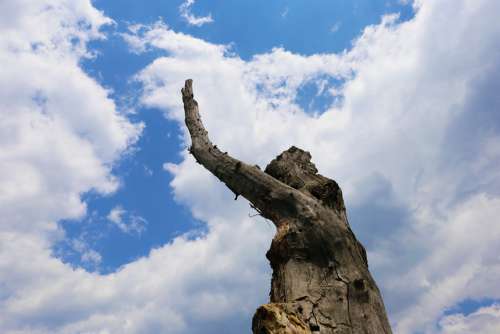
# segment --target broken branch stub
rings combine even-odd
[[[237,196],[244,196],[260,214],[274,223],[277,229],[269,250],[266,255],[273,270],[269,303],[258,308],[253,318],[252,329],[254,334],[343,333],[341,334],[392,333],[380,292],[368,269],[365,249],[357,239],[349,226],[341,190],[336,182],[319,174],[311,159],[310,153],[293,146],[276,157],[263,171],[259,168],[245,163],[220,150],[212,144],[203,125],[193,93],[192,80],[187,80],[182,91],[186,125],[190,133],[192,144],[190,151],[196,160],[224,183]]]

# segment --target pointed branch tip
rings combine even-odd
[[[193,80],[191,79],[187,79],[185,82],[185,86],[181,90],[183,98],[192,98],[193,96],[193,91],[192,86]]]

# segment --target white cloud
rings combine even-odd
[[[147,221],[142,217],[134,214],[130,214],[120,206],[115,206],[109,213],[106,218],[113,223],[123,232],[129,234],[135,234],[139,235],[143,233],[146,229]]]
[[[95,266],[99,265],[102,261],[102,256],[96,251],[90,248],[88,244],[82,239],[72,239],[71,242],[71,246],[73,250],[81,254],[80,258],[83,263],[87,263],[93,266]]]
[[[148,257],[136,261],[109,275],[88,272],[81,268],[73,268],[54,256],[52,245],[66,236],[56,223],[61,219],[80,218],[86,214],[86,206],[80,195],[92,190],[105,194],[115,191],[119,184],[111,172],[112,163],[124,155],[139,135],[142,126],[132,124],[117,110],[107,91],[80,69],[79,62],[91,53],[85,48],[88,40],[104,37],[99,34],[99,26],[110,22],[87,1],[34,1],[2,2],[0,10],[0,59],[3,63],[0,72],[0,210],[2,217],[0,228],[0,333],[152,333],[166,330],[170,333],[192,333],[221,332],[226,325],[245,318],[244,328],[250,327],[248,316],[255,306],[264,301],[262,290],[268,285],[268,279],[258,259],[262,259],[272,228],[248,218],[233,229],[232,222],[216,217],[225,224],[213,223],[210,235],[203,237],[194,233],[177,238],[169,244],[151,251]],[[67,239],[68,246],[80,255],[80,261],[99,267],[100,255],[81,239]],[[142,218],[126,213],[127,224],[143,225]],[[181,43],[191,37],[174,35],[178,40],[178,51],[184,55]],[[199,43],[198,51],[206,51],[203,47],[210,44]],[[230,241],[235,239],[241,240],[236,248]]]
[[[417,228],[417,235],[412,236],[414,243],[418,237],[424,240],[419,242],[430,250],[427,257],[408,272],[388,280],[389,288],[402,291],[404,297],[419,298],[399,314],[400,319],[397,330],[402,333],[411,333],[416,328],[426,328],[427,332],[438,332],[434,322],[444,311],[460,301],[468,299],[500,298],[500,291],[491,281],[491,276],[497,277],[500,270],[500,259],[499,255],[500,249],[497,244],[500,237],[500,229],[495,222],[500,210],[500,197],[492,198],[483,194],[474,196],[453,208],[443,219],[427,226]],[[428,224],[424,221],[419,223]],[[419,317],[414,316],[419,313]]]
[[[191,13],[191,8],[194,4],[196,0],[185,0],[185,2],[184,2],[180,5],[179,10],[181,17],[184,18],[189,25],[193,25],[199,27],[203,25],[208,23],[212,23],[214,21],[211,15],[211,14],[204,16],[198,17]]]
[[[494,222],[500,211],[498,162],[500,143],[497,122],[499,74],[500,26],[496,17],[500,5],[488,0],[468,1],[445,0],[438,2],[418,1],[416,18],[398,25],[393,17],[366,29],[351,51],[341,54],[301,56],[278,48],[247,61],[229,54],[230,49],[172,31],[164,24],[137,27],[126,38],[138,53],[152,47],[167,49],[169,56],[157,59],[137,76],[144,86],[143,104],[163,108],[167,116],[184,124],[179,90],[186,78],[192,76],[203,119],[214,141],[233,155],[263,166],[282,150],[293,144],[310,150],[321,172],[340,181],[351,213],[373,203],[370,210],[389,210],[378,224],[365,214],[363,224],[352,222],[357,232],[370,231],[364,241],[370,242],[370,263],[384,292],[397,333],[438,332],[436,325],[444,310],[466,298],[499,297],[497,279],[500,274],[498,240],[500,231]],[[243,201],[232,202],[233,196],[185,153],[180,165],[166,164],[174,176],[172,185],[176,199],[189,206],[194,216],[207,222],[208,233],[197,237],[181,236],[111,274],[90,273],[80,268],[73,269],[51,255],[51,244],[61,236],[54,221],[83,215],[86,208],[79,195],[93,188],[107,194],[118,187],[109,167],[138,136],[139,128],[120,115],[104,89],[79,69],[78,60],[89,53],[84,43],[68,43],[75,34],[84,41],[99,37],[98,26],[109,21],[86,1],[58,1],[59,6],[47,7],[27,1],[2,4],[0,27],[16,33],[0,35],[0,58],[7,66],[0,68],[0,99],[2,106],[0,140],[0,194],[2,222],[0,229],[0,330],[6,333],[218,333],[230,327],[240,331],[249,330],[252,310],[267,298],[270,276],[264,254],[270,242],[273,228],[258,218],[248,218],[249,206]],[[334,90],[344,101],[315,116],[305,113],[295,101],[299,87],[313,81],[325,92]],[[340,87],[325,87],[325,76],[345,81]],[[468,316],[464,323],[477,319],[479,326],[487,326],[487,320]],[[444,317],[440,326],[452,329],[453,319]],[[402,208],[401,220],[394,221],[394,208]]]
[[[494,223],[500,209],[496,187],[500,184],[498,166],[500,140],[496,114],[500,101],[494,92],[500,85],[497,74],[500,70],[499,54],[500,42],[497,38],[500,28],[492,13],[499,9],[497,5],[487,1],[468,2],[444,1],[437,3],[419,0],[415,5],[418,14],[410,22],[398,23],[397,16],[387,16],[380,25],[368,27],[349,52],[339,55],[314,55],[306,57],[277,49],[246,62],[228,54],[223,48],[213,49],[210,58],[192,51],[189,58],[178,56],[181,51],[156,60],[137,77],[145,86],[143,104],[163,108],[168,116],[183,123],[183,113],[178,91],[187,77],[193,78],[202,115],[213,141],[225,150],[249,162],[263,165],[284,148],[294,144],[310,150],[321,172],[336,178],[343,187],[351,212],[373,205],[355,227],[369,245],[372,267],[384,291],[396,332],[437,331],[436,322],[445,310],[464,299],[500,293],[490,283],[488,292],[473,282],[487,282],[498,263],[496,244],[498,229]],[[185,154],[186,160],[178,165],[166,165],[175,177],[172,183],[177,199],[189,205],[198,218],[207,220],[221,214],[217,208],[228,207],[222,199],[223,188]],[[295,101],[298,88],[309,82],[315,82],[320,88],[326,75],[345,81],[341,87],[322,87],[343,96],[343,102],[314,117],[303,112]],[[136,37],[145,42],[172,51],[165,39],[161,47],[155,36],[168,36],[174,33],[167,28],[154,27],[151,33]],[[194,51],[202,41],[185,38],[182,48]],[[379,225],[370,226],[374,212],[385,212]],[[370,196],[364,193],[369,187],[375,187]],[[234,217],[245,214],[234,211]]]
[[[137,24],[129,26],[130,33],[122,35],[131,48],[132,52],[139,53],[144,52],[152,47],[164,49],[179,57],[186,59],[198,58],[202,53],[206,57],[212,58],[218,56],[221,52],[225,52],[228,48],[222,45],[215,45],[182,33],[176,33],[168,28],[164,22],[159,21],[151,26]]]
[[[121,224],[123,219],[122,217],[126,211],[121,207],[120,206],[116,206],[110,211],[107,217],[107,219],[116,224]]]
[[[475,312],[468,315],[459,314],[455,314],[447,316],[440,321],[441,331],[444,334],[467,334],[471,333],[492,334],[498,333],[500,326],[500,306],[496,304],[490,306],[481,308]]]
[[[112,192],[118,186],[118,182],[110,173],[110,166],[139,135],[142,126],[132,124],[122,115],[118,113],[112,100],[108,98],[108,92],[81,70],[77,63],[89,54],[84,44],[91,39],[100,38],[99,27],[112,22],[91,6],[90,1],[59,1],[47,3],[27,1],[3,2],[0,48],[0,60],[3,64],[0,70],[0,107],[2,111],[0,126],[0,198],[2,202],[0,213],[6,222],[0,226],[1,231],[23,230],[35,233],[40,230],[54,230],[58,219],[79,217],[85,213],[85,205],[79,198],[80,193],[94,189],[102,193]]]
[[[335,24],[330,27],[330,33],[335,33],[340,30],[341,26],[341,22],[336,22]]]

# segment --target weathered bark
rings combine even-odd
[[[266,255],[273,270],[269,303],[258,308],[253,318],[252,329],[255,334],[341,333],[345,334],[392,333],[380,293],[368,269],[365,249],[358,241],[349,227],[341,191],[336,182],[320,175],[311,160],[310,154],[294,146],[282,153],[269,164],[264,171],[240,161],[221,151],[211,143],[201,121],[197,102],[193,99],[192,80],[187,80],[182,91],[186,124],[192,139],[190,150],[195,159],[228,186],[235,194],[245,197],[260,214],[274,223],[277,229],[270,248]]]

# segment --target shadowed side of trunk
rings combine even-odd
[[[265,217],[273,221],[277,230],[267,255],[273,271],[269,304],[261,306],[254,315],[252,329],[255,334],[316,333],[391,333],[381,295],[369,271],[364,247],[357,241],[349,226],[341,191],[336,182],[320,175],[311,160],[310,154],[294,146],[277,156],[262,172],[258,167],[246,164],[219,150],[209,139],[200,117],[197,102],[193,99],[192,80],[187,80],[182,92],[187,126],[192,140],[190,151],[196,160],[228,186],[237,196],[242,195]]]

